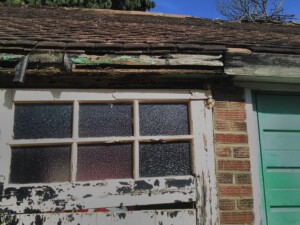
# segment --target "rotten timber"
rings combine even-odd
[[[21,87],[34,88],[197,88],[206,88],[206,84],[209,79],[222,79],[226,78],[222,69],[171,69],[100,69],[76,69],[71,73],[68,74],[60,69],[54,68],[47,69],[30,69],[26,70],[26,78],[24,84],[19,84],[13,83],[13,79],[14,69],[0,69],[0,87],[5,88]]]
[[[256,80],[256,76],[259,80],[262,77],[268,78],[270,80],[278,78],[300,78],[300,56],[298,55],[281,54],[263,53],[243,54],[231,53],[227,53],[225,60],[225,73],[228,75],[234,75],[236,80]]]
[[[222,56],[220,55],[216,56],[210,55],[196,55],[182,54],[178,54],[158,55],[160,56],[152,55],[114,55],[112,54],[110,55],[97,56],[93,55],[82,55],[74,56],[70,59],[76,64],[81,65],[113,65],[134,66],[138,66],[142,67],[149,66],[203,66],[222,67],[223,65],[222,60],[221,62]]]
[[[128,55],[124,54],[120,55],[116,54],[94,55],[78,54],[80,55],[68,54],[69,58],[71,62],[75,65],[79,67],[91,68],[100,67],[122,67],[131,68],[129,67],[137,68],[135,67],[143,68],[151,66],[152,68],[159,67],[176,67],[180,66],[203,67],[223,67],[222,55],[213,55],[179,54],[172,54],[150,55]],[[47,53],[31,53],[29,59],[31,69],[38,67],[43,68],[55,65],[56,63],[59,67],[63,66],[65,59],[65,54],[58,52],[51,52]],[[6,64],[15,63],[26,56],[21,55],[0,54],[0,67],[8,68]]]

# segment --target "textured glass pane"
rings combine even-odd
[[[79,112],[79,137],[97,137],[120,136],[131,136],[133,128],[132,127],[132,105],[126,104],[81,104]]]
[[[189,134],[188,115],[188,106],[185,104],[140,104],[140,131],[141,135],[184,135]]]
[[[110,179],[127,178],[132,178],[132,172],[133,168],[132,166],[133,162],[132,155],[132,144],[100,144],[98,145],[82,145],[78,147],[78,157],[77,176],[77,180],[81,181],[96,180]]]
[[[170,175],[186,175],[191,174],[190,159],[190,142],[177,142],[175,143],[140,143],[140,175],[143,177],[169,176]]]
[[[47,146],[41,147],[28,147],[12,148],[11,174],[10,181],[13,183],[34,183],[53,182],[70,181],[70,159],[71,155],[69,146],[57,146],[53,147]]]
[[[17,104],[15,108],[14,133],[14,139],[26,139],[49,138],[64,138],[71,137],[72,133],[72,104]]]

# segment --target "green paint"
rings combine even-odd
[[[138,56],[124,55],[120,56],[116,55],[107,55],[103,56],[95,57],[94,58],[86,56],[87,57],[71,57],[72,62],[77,64],[90,65],[112,64],[140,64],[142,63]],[[143,63],[145,63],[144,60]]]
[[[265,199],[265,225],[293,225],[300,224],[300,136],[300,96],[296,95],[274,95],[260,94],[256,96],[257,98],[257,107],[258,115],[261,152],[261,165],[263,181],[263,192]]]
[[[114,64],[113,60],[105,58],[101,58],[94,60],[90,59],[92,58],[82,57],[72,57],[71,59],[73,63],[80,64],[88,65],[92,65],[109,64]]]
[[[24,57],[23,55],[0,55],[0,59],[6,61],[8,61],[16,59],[20,59]]]

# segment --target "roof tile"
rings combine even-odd
[[[107,10],[103,10],[52,8],[13,6],[0,5],[0,46],[29,48],[35,46],[38,48],[47,49],[51,48],[56,49],[83,50],[88,49],[90,52],[94,46],[94,51],[103,51],[106,49],[110,51],[152,50],[173,51],[198,51],[213,52],[224,51],[228,47],[243,47],[247,48],[254,46],[273,48],[280,46],[287,49],[300,49],[300,24],[268,24],[215,21],[206,19],[138,12],[123,12]]]

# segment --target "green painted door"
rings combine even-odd
[[[264,191],[266,221],[267,225],[300,225],[300,96],[294,95],[277,95],[257,94],[257,107],[261,149],[261,166],[263,182],[262,187]]]

